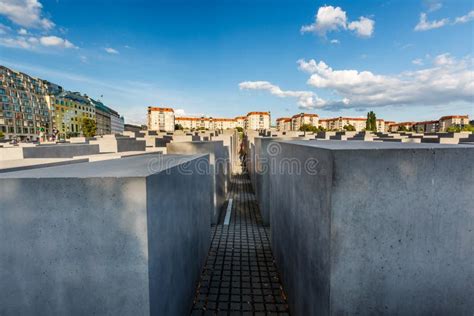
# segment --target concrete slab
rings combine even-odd
[[[12,160],[34,158],[72,158],[79,155],[90,155],[99,153],[99,145],[79,144],[49,144],[47,145],[39,145],[31,147],[22,147],[0,148],[0,160]]]
[[[274,157],[280,153],[280,146],[279,141],[285,140],[290,141],[300,140],[300,137],[290,137],[283,136],[274,138],[264,137],[255,137],[255,144],[253,153],[250,157],[251,163],[250,162],[249,174],[254,191],[257,198],[264,226],[270,226],[270,213],[271,203],[270,199],[271,183],[270,178],[273,173],[277,172]]]
[[[210,174],[212,177],[212,183],[210,189],[212,193],[212,208],[210,208],[211,218],[211,223],[216,224],[219,220],[226,197],[226,185],[228,169],[228,157],[222,141],[211,141],[207,142],[185,142],[169,143],[167,146],[167,154],[209,154],[209,165],[200,165],[201,171]],[[203,190],[208,190],[204,186]]]
[[[100,153],[113,153],[129,151],[145,151],[146,145],[145,140],[138,140],[134,138],[124,137],[113,135],[106,135],[107,137],[102,137],[92,141],[90,141],[90,144],[95,144],[99,145]]]
[[[66,165],[74,163],[88,162],[88,159],[61,158],[47,158],[43,159],[35,158],[29,158],[31,159],[8,160],[4,161],[0,161],[0,173],[24,170],[32,170],[30,169],[49,167],[62,165]]]
[[[0,198],[2,205],[0,222],[0,315],[186,315],[191,308],[193,293],[210,246],[210,192],[203,190],[211,181],[210,176],[196,172],[184,173],[183,170],[195,171],[199,163],[208,161],[207,156],[167,156],[158,155],[127,158],[103,162],[83,163],[0,174]]]
[[[351,315],[355,314],[418,315],[444,314],[457,315],[469,315],[474,309],[474,242],[474,170],[471,165],[474,160],[474,146],[461,145],[327,141],[304,142],[300,141],[286,142],[282,141],[280,154],[274,157],[281,171],[271,177],[271,235],[272,249],[281,274],[292,314],[297,315]]]

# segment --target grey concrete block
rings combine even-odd
[[[271,225],[272,249],[280,271],[293,315],[351,315],[355,314],[416,315],[470,315],[474,309],[474,206],[474,170],[471,165],[474,160],[474,147],[457,145],[329,141],[297,142],[281,142],[281,154],[276,157],[276,163],[283,169],[272,177],[270,198],[272,202]]]
[[[16,171],[25,170],[29,170],[39,168],[50,167],[55,166],[66,165],[76,163],[88,162],[89,160],[86,158],[79,158],[75,159],[67,158],[48,158],[44,159],[32,158],[30,159],[24,159],[12,160],[0,161],[0,173]]]
[[[184,315],[189,312],[196,285],[210,245],[210,195],[201,188],[210,185],[210,175],[183,172],[184,168],[195,171],[200,160],[208,163],[207,156],[168,156],[156,155],[153,160],[148,156],[119,159],[105,162],[85,163],[0,174],[0,198],[2,205],[0,216],[0,315]]]
[[[23,148],[23,158],[71,158],[76,156],[99,154],[99,146],[90,144],[55,144],[53,145],[40,145],[33,147],[27,147]]]
[[[271,204],[272,202],[270,198],[271,186],[270,178],[273,173],[277,172],[274,157],[278,155],[280,151],[280,145],[279,141],[284,140],[290,141],[291,140],[297,140],[302,139],[299,137],[280,136],[272,138],[266,137],[255,137],[254,153],[251,156],[251,167],[249,173],[251,176],[251,180],[261,213],[263,224],[267,227],[270,223],[270,216]]]
[[[219,220],[223,205],[226,199],[226,191],[225,193],[227,175],[226,174],[227,163],[226,152],[221,141],[211,141],[207,142],[180,142],[167,144],[167,154],[209,154],[209,166],[201,165],[202,171],[204,171],[212,176],[212,185],[210,189],[212,193],[212,208],[210,208],[211,218],[212,224],[216,224]]]
[[[100,153],[107,153],[131,151],[145,151],[146,147],[146,140],[138,140],[134,138],[112,135],[106,135],[102,137],[95,140],[90,141],[90,144],[95,144],[99,145],[100,149]]]

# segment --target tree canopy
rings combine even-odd
[[[457,125],[453,125],[447,128],[447,132],[458,132],[465,131],[474,132],[474,125],[468,124],[463,126]]]
[[[377,131],[376,114],[372,111],[371,111],[367,113],[366,128],[367,131]]]
[[[344,130],[349,131],[356,131],[355,127],[353,125],[349,124],[347,126],[346,124],[343,128]]]
[[[96,135],[97,126],[95,121],[89,118],[83,118],[82,125],[82,131],[84,136],[87,137],[92,137]]]

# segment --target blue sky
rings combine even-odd
[[[380,118],[396,121],[434,119],[447,114],[467,114],[474,116],[473,56],[474,46],[474,8],[471,0],[445,1],[282,1],[259,0],[247,1],[128,1],[0,0],[0,64],[55,82],[70,90],[79,91],[98,98],[124,115],[128,123],[144,123],[147,105],[169,106],[191,115],[205,114],[216,117],[233,117],[254,110],[271,110],[273,119],[301,112],[317,113],[322,117],[347,116],[364,116],[368,110],[374,110]]]

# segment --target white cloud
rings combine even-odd
[[[330,31],[337,31],[340,29],[346,29],[347,20],[346,13],[339,7],[328,6],[324,6],[319,8],[317,13],[315,17],[315,23],[301,27],[301,33],[310,32],[315,32],[323,36]]]
[[[1,38],[0,39],[0,46],[8,47],[13,48],[30,49],[34,48],[32,44],[28,39],[24,37],[10,38],[3,37]]]
[[[418,31],[425,31],[442,27],[448,24],[449,20],[449,19],[446,18],[439,20],[428,21],[426,12],[425,14],[423,11],[420,15],[420,19],[418,23],[413,30]]]
[[[6,34],[11,31],[11,28],[10,27],[5,25],[1,23],[0,24],[0,35],[2,35]]]
[[[442,27],[448,25],[453,25],[466,23],[470,21],[474,20],[474,9],[467,13],[468,14],[455,18],[451,23],[449,18],[445,18],[438,20],[429,21],[426,13],[422,12],[420,15],[420,19],[418,23],[413,30],[418,31],[425,31]]]
[[[416,65],[421,66],[424,64],[423,60],[421,58],[417,58],[417,59],[412,60],[412,64]]]
[[[69,48],[76,48],[71,42],[65,39],[55,36],[44,36],[39,38],[39,41],[41,45],[49,47],[54,46],[54,47]]]
[[[470,12],[463,16],[455,18],[454,24],[466,23],[474,19],[474,10],[471,10]]]
[[[239,88],[242,90],[262,90],[267,91],[271,94],[281,98],[291,97],[296,98],[299,105],[302,108],[320,107],[324,105],[324,100],[318,97],[314,92],[308,91],[299,91],[283,90],[267,81],[247,81],[239,83]]]
[[[108,47],[108,48],[103,49],[108,53],[111,54],[119,54],[119,53],[116,49]]]
[[[26,29],[22,28],[18,30],[18,34],[23,35],[27,35],[28,33],[28,31]]]
[[[374,27],[375,21],[365,17],[360,17],[359,21],[354,21],[348,24],[348,29],[354,31],[358,36],[367,38],[372,36],[374,29]]]
[[[35,28],[39,28],[48,30],[53,28],[55,24],[49,19],[44,17],[42,13],[42,4],[37,0],[0,0],[0,15],[3,15],[16,24],[27,28],[31,27]]]
[[[329,42],[332,44],[338,44],[341,42],[339,40],[335,39],[334,39]]]
[[[441,54],[435,57],[433,61],[434,65],[438,66],[451,65],[452,65],[456,63],[456,60],[448,53],[443,53],[445,54]]]
[[[185,110],[183,109],[175,109],[174,114],[175,112],[175,116],[180,117],[186,116]]]
[[[66,49],[73,48],[77,48],[76,46],[66,39],[61,38],[56,36],[45,36],[39,37],[29,36],[31,37],[23,36],[18,36],[16,37],[6,37],[0,38],[0,46],[25,49],[31,50],[39,48],[41,46],[45,47],[49,47],[66,48]]]
[[[321,6],[315,16],[315,20],[312,24],[303,26],[300,28],[301,33],[312,32],[324,37],[328,32],[344,30],[348,29],[355,32],[358,36],[367,38],[372,36],[374,28],[375,21],[366,17],[360,17],[358,21],[349,22],[347,16],[346,12],[339,7],[327,6]]]
[[[425,5],[427,8],[428,12],[433,12],[438,10],[442,8],[442,3],[440,1],[434,0],[425,0]]]
[[[322,61],[318,62],[314,60],[306,61],[302,60],[298,61],[300,70],[310,73],[311,75],[307,83],[315,88],[328,89],[336,93],[341,98],[338,100],[326,101],[323,107],[334,108],[352,107],[356,108],[377,107],[393,105],[438,105],[456,102],[467,102],[473,103],[474,93],[474,81],[473,60],[469,58],[457,60],[448,54],[442,54],[434,58],[432,67],[419,70],[403,72],[397,75],[378,75],[368,71],[346,70],[334,70]]]

